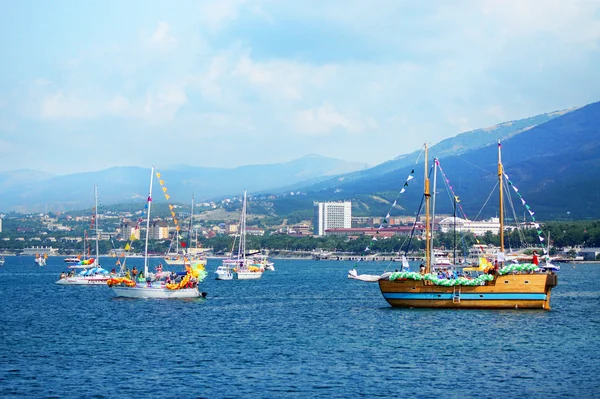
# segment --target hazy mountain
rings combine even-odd
[[[98,184],[100,202],[104,205],[142,200],[147,197],[150,174],[150,169],[135,167],[114,167],[102,171],[55,176],[27,170],[0,172],[0,211],[43,212],[47,210],[60,211],[90,207],[94,205],[93,185]],[[156,171],[161,173],[172,202],[189,203],[193,193],[197,201],[232,195],[240,195],[245,188],[252,192],[273,189],[296,182],[317,182],[336,175],[350,172],[367,167],[363,164],[343,161],[316,155],[310,155],[285,163],[265,165],[252,165],[234,168],[208,168],[183,165],[175,166]]]
[[[482,216],[493,216],[498,214],[498,191],[493,192],[497,179],[497,137],[502,136],[502,158],[506,173],[539,219],[600,218],[600,113],[600,103],[594,103],[567,113],[557,115],[550,120],[534,127],[512,132],[504,137],[500,133],[487,142],[491,144],[481,146],[481,133],[469,132],[447,140],[430,148],[430,158],[439,157],[445,176],[438,176],[438,191],[440,195],[436,212],[452,213],[452,205],[443,183],[447,178],[457,195],[461,198],[461,204],[469,217],[474,218],[482,211]],[[355,211],[384,216],[411,170],[416,159],[416,153],[407,159],[411,164],[381,175],[371,169],[361,172],[363,178],[330,180],[305,188],[314,199],[352,199],[355,204]],[[416,211],[423,192],[423,161],[415,169],[415,177],[397,203],[406,210],[397,209],[395,214],[412,214]],[[526,209],[516,200],[515,210],[521,217]],[[474,149],[464,149],[471,146],[468,137],[473,137],[476,144]],[[379,197],[376,193],[383,193],[388,202],[382,204]],[[510,189],[513,198],[518,200],[517,194]]]
[[[452,155],[457,155],[486,146],[500,139],[504,140],[573,111],[578,108],[573,108],[568,110],[555,111],[519,120],[506,122],[492,126],[462,133],[439,142],[431,147],[431,153],[440,158]],[[371,179],[414,164],[420,151],[415,151],[411,153],[400,155],[394,159],[368,169],[359,170],[334,179],[327,179],[310,188],[325,188],[337,185],[342,182],[346,183],[363,179]],[[301,183],[285,188],[293,190],[305,186]]]

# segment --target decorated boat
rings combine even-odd
[[[229,258],[223,259],[222,263],[215,271],[215,278],[218,280],[229,280],[234,279],[243,280],[260,279],[264,271],[264,265],[260,264],[254,264],[251,259],[246,256],[246,231],[247,193],[244,189],[242,207],[240,215],[238,248],[235,256],[233,255],[236,242],[235,238],[232,245],[232,254]]]
[[[550,309],[551,289],[557,285],[557,275],[551,272],[544,272],[534,263],[506,264],[504,256],[503,188],[504,172],[501,157],[501,145],[498,141],[498,169],[500,212],[500,250],[497,255],[497,269],[488,269],[487,273],[483,273],[471,278],[466,277],[452,278],[441,278],[436,274],[431,273],[432,255],[431,221],[429,212],[431,195],[429,178],[427,176],[427,148],[425,147],[425,176],[424,192],[426,216],[426,263],[423,273],[405,271],[389,273],[381,276],[378,282],[382,295],[389,304],[394,307],[438,308],[493,308]]]
[[[87,232],[84,232],[83,248],[84,256],[75,258],[77,262],[67,266],[71,270],[67,273],[61,273],[60,278],[55,283],[59,285],[105,285],[110,277],[109,272],[100,266],[99,253],[98,198],[98,193],[97,186],[94,186],[95,205],[92,216],[92,225],[95,229],[95,248],[96,258],[88,258],[86,254]]]
[[[154,172],[154,167],[151,171],[149,192],[146,204],[146,231],[144,257],[144,270],[143,275],[138,278],[128,275],[120,277],[114,277],[108,280],[107,283],[118,297],[135,298],[151,298],[160,299],[193,298],[205,297],[206,293],[199,290],[198,283],[202,281],[206,276],[206,272],[203,264],[185,265],[185,272],[163,272],[161,266],[156,273],[149,273],[149,263],[148,248],[152,199],[152,192]],[[157,178],[160,179],[161,175],[157,172]],[[166,194],[166,188],[162,189]]]

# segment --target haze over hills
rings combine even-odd
[[[458,155],[465,152],[486,146],[500,139],[506,139],[572,111],[577,109],[576,107],[571,109],[551,112],[519,120],[507,122],[488,127],[462,133],[450,138],[448,138],[434,145],[431,149],[431,153],[440,158],[451,155]],[[394,159],[368,169],[361,170],[347,174],[338,178],[339,181],[348,182],[364,179],[369,179],[415,164],[419,151],[415,151],[411,153],[400,155]],[[327,179],[312,188],[324,188],[337,185],[336,180]],[[297,188],[293,186],[289,189]]]
[[[461,200],[461,205],[471,219],[498,215],[498,190],[492,194],[497,182],[497,138],[502,140],[502,159],[506,173],[539,219],[585,219],[600,218],[600,113],[600,101],[565,113],[560,113],[546,122],[531,128],[514,131],[505,130],[506,135],[498,134],[488,140],[488,145],[483,146],[475,139],[471,149],[464,148],[472,131],[446,140],[430,148],[430,158],[438,157],[447,178]],[[396,214],[413,214],[416,210],[423,193],[423,163],[413,166],[417,156],[416,152],[405,161],[411,164],[384,174],[375,168],[360,172],[361,179],[336,179],[335,184],[330,180],[305,188],[315,199],[353,199],[355,213],[368,212],[384,216],[411,170],[415,168],[415,177],[398,202],[404,210],[398,208]],[[438,189],[442,200],[437,205],[437,212],[452,213],[452,204],[443,187],[443,176],[438,176]],[[521,217],[526,210],[519,200],[514,209]],[[381,193],[389,202],[381,204]],[[518,198],[514,190],[510,190],[513,197]],[[461,148],[453,153],[449,148]],[[369,198],[376,194],[377,200]]]
[[[146,200],[150,176],[150,169],[135,167],[114,167],[102,171],[56,176],[28,170],[0,172],[0,211],[35,212],[75,210],[89,208],[94,204],[93,185],[97,183],[101,203],[105,205]],[[274,189],[292,183],[304,182],[310,184],[335,175],[346,173],[365,168],[367,165],[356,162],[348,162],[316,155],[309,155],[283,164],[253,165],[229,169],[196,167],[182,165],[155,170],[161,174],[173,202],[190,203],[193,194],[197,201],[225,196],[240,195],[246,187],[255,190],[265,190]]]
[[[539,219],[600,218],[600,189],[595,182],[600,181],[600,102],[583,107],[550,113],[463,133],[432,146],[429,152],[430,158],[438,157],[448,180],[461,200],[461,205],[472,220],[497,215],[497,190],[493,193],[497,180],[497,140],[502,140],[503,160],[506,172]],[[252,194],[266,193],[279,194],[291,191],[302,191],[307,195],[275,199],[267,206],[254,205],[255,209],[267,209],[280,216],[311,209],[313,201],[353,200],[353,215],[385,216],[411,170],[415,170],[414,178],[405,193],[400,196],[393,215],[413,215],[416,211],[423,192],[423,156],[417,151],[373,167],[311,155],[287,163],[270,165],[253,165],[230,169],[189,167],[184,165],[160,170],[172,201],[187,204],[193,192],[197,200],[210,199],[226,196],[239,196],[245,187]],[[144,200],[148,190],[149,168],[119,167],[98,172],[59,176],[49,176],[35,171],[19,171],[0,173],[0,211],[57,211],[88,208],[93,205],[93,183],[98,184],[102,205]],[[440,195],[437,207],[437,213],[452,213],[452,207],[442,186],[443,177],[439,176],[438,191]],[[516,212],[522,215],[525,210],[517,205]]]

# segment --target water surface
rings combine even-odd
[[[600,397],[600,264],[563,265],[558,286],[552,292],[551,311],[499,310],[442,310],[392,309],[382,297],[376,284],[347,279],[347,271],[355,265],[351,262],[292,260],[275,260],[276,272],[265,272],[262,279],[253,281],[215,281],[211,273],[200,288],[208,293],[207,300],[141,300],[116,298],[108,287],[59,286],[54,283],[65,266],[61,258],[50,257],[46,268],[35,265],[32,257],[8,257],[0,272],[0,337],[0,397],[112,398],[117,397],[146,398],[150,397],[349,398],[358,397],[481,398]],[[388,263],[359,263],[359,273],[381,274]],[[219,261],[211,259],[207,268],[212,273]],[[107,260],[102,266],[111,269],[113,260]],[[142,265],[143,259],[134,259],[131,264]]]

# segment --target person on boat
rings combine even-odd
[[[112,274],[110,275],[116,275],[116,270],[117,269],[113,268],[110,273]]]
[[[499,274],[499,264],[498,260],[495,260],[494,263],[494,274],[497,275]]]
[[[131,269],[131,274],[134,280],[137,277],[138,271],[135,266],[134,266],[132,270]]]
[[[533,253],[532,264],[536,265],[537,266],[539,265],[539,261],[537,253],[538,252],[534,250]]]
[[[419,271],[421,275],[424,275],[426,270],[425,266],[422,262],[419,267]]]
[[[60,279],[65,279],[67,276],[65,272],[61,272],[60,277]]]

